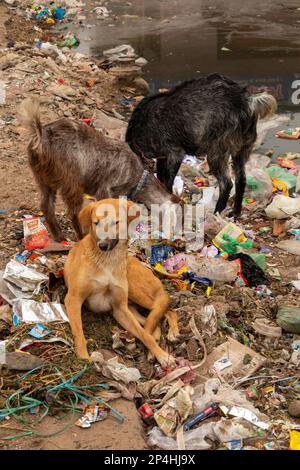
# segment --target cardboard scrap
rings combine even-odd
[[[217,347],[208,355],[205,363],[196,371],[197,375],[206,377],[211,376],[219,376],[225,379],[228,379],[232,377],[237,378],[243,378],[252,375],[257,370],[266,362],[266,358],[265,358],[248,347],[231,338],[230,339]],[[227,367],[223,369],[217,368],[215,366],[218,361],[222,360],[226,357],[231,363],[229,366],[227,361]],[[243,359],[247,353],[252,359],[246,364],[243,363]]]

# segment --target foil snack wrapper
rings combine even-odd
[[[3,276],[3,280],[5,283],[6,288],[10,291],[12,295],[10,299],[10,304],[12,299],[18,298],[19,299],[25,298],[30,299],[34,295],[38,294],[41,288],[42,284],[48,282],[48,276],[24,265],[15,260],[11,260],[6,266]]]
[[[55,321],[69,322],[64,306],[60,303],[48,302],[38,302],[28,299],[17,299],[13,301],[13,322],[15,326],[22,322],[33,323],[47,323]]]

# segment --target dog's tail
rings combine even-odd
[[[266,116],[274,114],[277,110],[277,102],[275,98],[270,94],[266,92],[263,92],[258,94],[250,96],[249,100],[249,104],[251,113],[256,115],[257,117],[262,118],[266,117]]]
[[[21,104],[17,113],[17,117],[21,124],[29,131],[31,139],[31,144],[33,149],[37,149],[41,143],[42,135],[42,126],[40,118],[40,109],[39,100],[36,98],[26,98]]]

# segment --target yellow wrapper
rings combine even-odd
[[[271,178],[273,186],[273,192],[277,192],[275,191],[280,190],[282,191],[282,195],[287,196],[289,196],[289,192],[287,187],[285,183],[281,180],[276,178]]]
[[[300,450],[300,432],[296,430],[289,430],[290,436],[290,450]]]
[[[240,243],[247,241],[247,239],[244,234],[243,230],[235,224],[231,222],[227,224],[226,224],[213,240],[214,245],[218,247],[219,248],[224,242],[223,236],[226,234],[235,240]]]

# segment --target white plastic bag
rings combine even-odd
[[[277,247],[289,253],[293,254],[297,256],[300,256],[300,240],[284,240],[277,244]]]
[[[266,207],[265,212],[268,217],[274,219],[282,219],[287,218],[300,212],[300,198],[293,198],[286,196],[280,195],[276,195],[273,200],[271,204]]]

